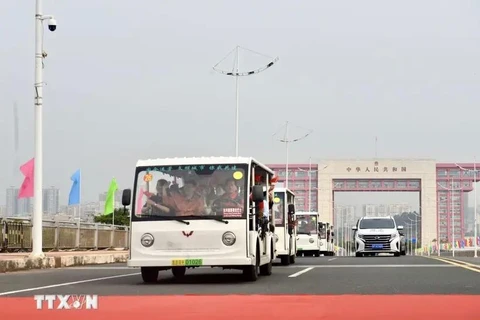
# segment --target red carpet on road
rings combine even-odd
[[[42,310],[37,310],[33,297],[12,297],[0,298],[0,319],[33,319],[38,320],[47,319],[90,320],[111,318],[116,320],[125,319],[163,319],[167,320],[206,319],[210,320],[258,319],[287,319],[372,320],[380,319],[385,320],[441,320],[446,319],[476,320],[480,319],[480,296],[463,295],[229,295],[209,296],[205,295],[161,296],[98,296],[98,310],[73,309],[67,310],[48,310],[46,301]],[[55,308],[59,303],[55,302]]]

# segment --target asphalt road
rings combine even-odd
[[[379,294],[383,295],[402,294],[480,294],[480,263],[471,260],[467,266],[459,260],[452,260],[412,256],[388,257],[337,257],[297,258],[297,263],[289,266],[275,265],[272,276],[262,276],[255,282],[243,282],[240,271],[205,268],[187,270],[185,278],[180,281],[173,278],[170,271],[160,271],[157,284],[144,284],[138,269],[127,268],[125,264],[117,264],[30,271],[14,273],[0,274],[0,297],[11,296],[32,296],[36,294],[97,294],[101,296],[209,294],[326,294],[330,295],[351,294]]]

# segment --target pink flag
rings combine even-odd
[[[139,192],[137,197],[136,210],[136,214],[141,214],[143,205],[143,199],[144,191],[142,187]]]
[[[34,158],[33,158],[27,162],[20,167],[20,170],[24,176],[25,177],[19,191],[18,198],[30,198],[34,196]]]

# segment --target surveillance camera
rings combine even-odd
[[[55,31],[57,27],[57,23],[55,19],[53,18],[52,18],[48,20],[48,27],[51,32],[54,32]]]

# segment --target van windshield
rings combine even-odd
[[[395,227],[394,220],[392,219],[362,219],[359,225],[359,229],[394,229]]]

